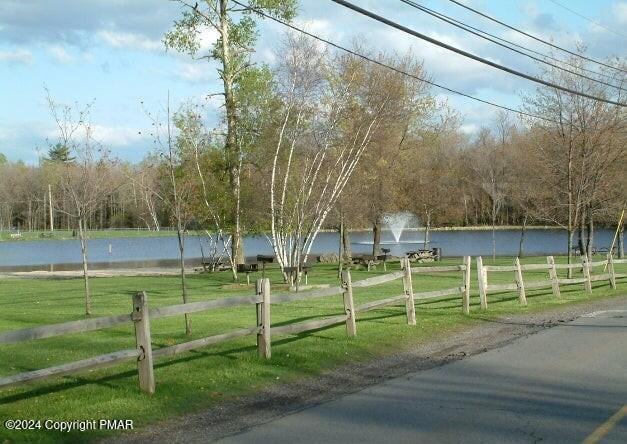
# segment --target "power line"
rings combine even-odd
[[[601,102],[623,107],[627,107],[627,104],[595,96],[561,86],[513,69],[452,46],[411,29],[390,20],[384,17],[364,9],[344,0],[330,0],[345,7],[389,26],[443,48],[484,64],[514,75],[542,85],[557,89],[567,93],[576,95]]]
[[[561,47],[538,37],[521,30],[497,19],[470,7],[456,0],[448,0],[453,3],[470,11],[514,31],[533,39],[544,44],[572,55],[608,68],[610,68],[627,74],[627,70],[601,62],[596,60]]]
[[[610,28],[605,26],[598,22],[590,18],[585,16],[570,8],[554,0],[549,0],[554,4],[592,23],[616,35],[627,39],[627,36],[616,31]]]
[[[257,14],[319,41],[357,57],[400,74],[428,84],[454,94],[479,102],[511,112],[524,116],[560,125],[559,121],[548,118],[498,104],[445,86],[389,65],[352,50],[319,36],[311,33],[290,23],[283,21],[252,6],[241,3],[237,0],[231,0],[235,3]]]
[[[529,54],[523,51],[531,52],[540,55],[541,57],[550,59],[565,65],[570,66],[583,71],[587,71],[603,77],[614,78],[604,74],[573,65],[567,62],[560,60],[509,41],[467,24],[461,21],[409,0],[399,0],[412,7],[470,33],[490,42],[537,61],[572,74],[607,86],[622,90],[622,87],[617,85],[593,78],[575,71],[565,68]],[[519,50],[507,45],[512,45],[523,50]]]

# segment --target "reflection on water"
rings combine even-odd
[[[90,269],[177,267],[178,247],[176,237],[146,237],[140,238],[96,239],[88,241]],[[59,271],[79,269],[81,260],[79,240],[44,240],[38,241],[0,242],[0,271],[52,270]],[[490,230],[479,231],[449,230],[430,232],[431,246],[441,248],[444,256],[492,255],[492,235]],[[528,230],[525,235],[525,255],[565,254],[568,236],[564,230],[543,229],[539,230]],[[405,231],[401,237],[401,243],[396,244],[390,232],[384,232],[382,238],[393,255],[402,256],[405,252],[417,249],[425,234],[417,231]],[[496,234],[497,255],[502,256],[514,256],[518,254],[520,230],[498,230]],[[189,266],[200,266],[201,249],[206,254],[209,249],[206,239],[194,235],[186,237],[186,261]],[[252,258],[258,254],[274,254],[266,236],[246,236],[245,241],[245,253]],[[338,233],[324,232],[317,237],[312,249],[312,254],[338,252]],[[368,231],[351,232],[352,247],[353,253],[370,253],[372,249],[372,233]],[[595,232],[595,247],[608,248],[613,236],[613,230],[602,229]]]

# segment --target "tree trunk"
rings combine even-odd
[[[237,112],[234,94],[234,81],[235,73],[233,72],[232,61],[230,50],[230,27],[227,6],[229,0],[220,0],[220,29],[222,57],[222,75],[225,99],[225,110],[227,127],[227,131],[225,143],[225,153],[229,177],[230,186],[236,203],[232,218],[235,222],[231,231],[231,241],[232,255],[234,264],[244,263],[244,256],[240,225],[239,224],[239,195],[240,191],[239,182],[239,173],[237,154],[238,149],[237,140]]]
[[[373,247],[372,254],[375,256],[381,255],[381,229],[380,220],[381,219],[377,218],[373,225]]]
[[[429,237],[430,235],[430,221],[431,217],[430,212],[427,212],[426,223],[424,238],[424,247],[427,251],[429,249],[429,245],[430,241]]]
[[[338,244],[338,278],[341,278],[341,274],[343,270],[343,249],[344,229],[345,231],[343,215],[340,215],[339,235]]]
[[[79,229],[79,237],[80,241],[82,258],[83,274],[84,281],[85,299],[85,311],[86,315],[91,315],[92,311],[91,302],[91,298],[89,284],[88,272],[87,253],[87,246],[85,229],[84,225],[85,223],[82,215],[79,215],[78,221]]]
[[[183,233],[179,223],[177,223],[177,236],[179,248],[179,258],[180,266],[183,303],[188,303],[186,284],[185,264],[184,255],[184,233]],[[187,312],[185,315],[185,324],[186,334],[190,336],[192,331],[191,326],[191,317]]]
[[[619,230],[618,245],[618,255],[619,259],[623,259],[624,257],[624,226]]]
[[[524,256],[524,240],[526,227],[527,219],[527,214],[525,214],[523,218],[523,223],[522,225],[520,238],[519,245],[519,250],[518,257],[521,258]]]
[[[492,256],[493,262],[495,262],[496,256],[496,240],[495,236],[496,226],[496,209],[497,208],[493,207],[492,220]]]
[[[587,245],[587,252],[589,261],[593,261],[592,260],[594,241],[594,225],[592,212],[589,213],[588,222]]]
[[[586,240],[585,228],[584,223],[582,220],[579,224],[578,233],[578,245],[579,251],[581,256],[587,256],[586,243],[585,238]]]
[[[347,226],[345,224],[344,226],[342,239],[343,259],[348,269],[352,259],[352,254],[350,236],[350,232]]]
[[[573,227],[569,227],[568,231],[567,252],[567,260],[568,264],[572,264],[572,252],[573,242],[575,231]],[[573,273],[571,268],[567,269],[568,278],[572,278]]]

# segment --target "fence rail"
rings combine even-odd
[[[0,378],[0,388],[27,383],[51,377],[100,368],[135,360],[137,364],[140,390],[150,393],[155,392],[154,359],[171,356],[199,348],[243,337],[257,335],[258,356],[267,359],[271,357],[271,334],[295,334],[345,323],[348,337],[356,335],[356,314],[379,308],[404,302],[408,325],[416,325],[415,301],[461,294],[463,313],[469,313],[470,277],[470,257],[465,257],[463,265],[432,267],[412,267],[408,258],[402,259],[400,271],[352,282],[349,270],[342,273],[342,286],[292,293],[279,294],[271,297],[269,279],[258,279],[256,294],[152,308],[148,308],[148,297],[144,291],[133,296],[131,313],[29,328],[0,334],[0,344],[16,343],[77,333],[88,332],[130,323],[135,327],[136,348],[118,351],[60,365]],[[154,319],[243,305],[255,305],[257,317],[256,326],[238,329],[169,346],[153,349],[152,345],[150,321]],[[344,313],[326,318],[275,326],[271,326],[271,304],[307,300],[342,295]],[[414,293],[412,282],[412,274],[447,272],[463,271],[462,285],[454,288]],[[370,287],[397,280],[403,279],[404,294],[365,303],[355,306],[352,290]]]
[[[477,257],[477,268],[478,284],[482,309],[487,309],[487,296],[489,292],[498,292],[517,291],[521,305],[527,305],[525,289],[531,289],[552,288],[553,296],[561,297],[560,285],[583,284],[586,292],[592,293],[592,282],[601,281],[608,281],[611,288],[616,289],[616,279],[626,277],[627,274],[615,273],[614,264],[621,263],[627,263],[627,259],[614,259],[612,255],[608,254],[607,259],[600,261],[588,261],[587,257],[583,255],[581,264],[556,264],[553,256],[547,256],[547,264],[521,264],[519,258],[516,258],[513,265],[502,266],[484,265],[481,257]],[[489,284],[488,277],[488,272],[511,272],[514,271],[514,284]],[[543,271],[547,271],[549,279],[545,281],[539,281],[525,282],[522,271]],[[560,269],[581,269],[584,277],[578,278],[560,278],[556,272]],[[596,275],[592,274],[593,268],[605,266],[609,272]]]

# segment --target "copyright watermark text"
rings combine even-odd
[[[46,430],[64,432],[78,431],[83,432],[91,430],[133,430],[133,420],[127,419],[98,419],[76,420],[69,421],[65,420],[41,419],[8,419],[3,422],[6,430]]]

